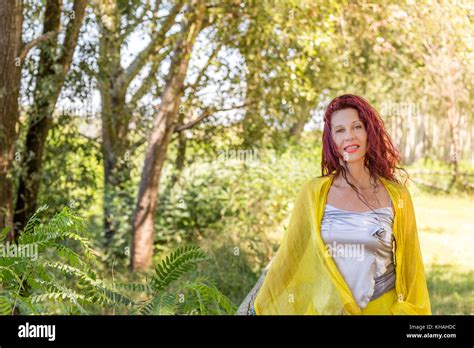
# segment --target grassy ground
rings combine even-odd
[[[474,259],[472,250],[474,246],[474,201],[472,196],[442,196],[423,193],[415,190],[411,190],[415,208],[422,252],[427,274],[433,314],[474,314]]]

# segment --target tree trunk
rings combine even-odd
[[[459,131],[459,115],[458,117],[454,99],[452,100],[447,112],[448,112],[448,116],[449,128],[451,137],[450,141],[451,153],[450,160],[452,167],[452,176],[451,180],[449,184],[449,190],[456,186],[460,183],[459,162],[460,153],[459,148],[459,141],[458,137]]]
[[[17,135],[16,128],[19,117],[19,107],[18,102],[21,80],[21,63],[18,58],[22,47],[22,0],[0,1],[0,120],[0,230],[6,227],[10,228],[9,239],[14,239],[13,220],[13,180],[11,171],[14,152],[15,143]]]
[[[289,131],[290,137],[297,139],[299,139],[304,129],[304,127],[309,120],[311,115],[310,116],[311,108],[311,104],[308,100],[303,100],[298,106],[298,108],[296,112],[298,112],[297,119],[296,121],[290,129],[290,133]]]
[[[43,44],[40,51],[39,73],[36,77],[36,82],[33,105],[29,114],[29,125],[26,138],[24,155],[22,159],[22,167],[25,173],[20,177],[14,218],[16,233],[20,233],[29,218],[34,212],[36,208],[36,203],[40,180],[40,173],[45,142],[47,133],[51,125],[51,115],[54,109],[54,105],[49,104],[49,100],[54,98],[56,93],[55,82],[53,78],[55,74],[53,65],[55,64],[56,58],[53,53],[57,46],[57,42],[53,41],[49,44]],[[56,31],[60,28],[61,5],[61,1],[48,1],[46,5],[44,25],[43,26],[43,34],[52,31]]]
[[[166,157],[167,149],[178,120],[178,109],[183,91],[184,80],[186,75],[189,62],[195,40],[203,25],[205,6],[204,0],[196,0],[190,9],[193,15],[188,26],[184,32],[185,36],[177,43],[166,84],[162,95],[161,102],[152,130],[144,161],[136,208],[132,224],[133,230],[131,257],[131,270],[145,270],[152,264],[153,246],[153,234],[154,216],[159,189],[159,182],[164,161]]]
[[[109,248],[113,243],[113,239],[116,237],[119,226],[119,221],[118,217],[126,215],[129,208],[126,201],[126,186],[130,179],[130,167],[128,164],[128,156],[127,149],[129,148],[128,129],[129,115],[125,115],[126,111],[124,93],[117,93],[111,89],[101,89],[102,111],[101,110],[102,124],[102,151],[104,164],[104,194],[103,198],[104,210],[104,247]],[[134,204],[130,201],[130,207]]]
[[[42,44],[40,53],[39,71],[36,80],[33,105],[29,114],[29,122],[22,165],[25,174],[20,177],[14,220],[17,233],[21,231],[35,211],[37,204],[37,198],[41,180],[43,157],[48,133],[52,125],[52,118],[55,107],[71,64],[87,4],[87,0],[75,0],[73,8],[74,17],[68,24],[64,41],[60,43],[56,40],[50,40],[50,44]],[[61,22],[61,0],[47,1],[43,29],[43,34],[60,30]],[[58,46],[63,48],[60,53],[56,53]]]
[[[178,137],[178,141],[177,154],[175,162],[175,167],[170,182],[170,189],[173,188],[176,183],[179,179],[181,175],[181,173],[184,168],[186,156],[187,139],[185,133],[183,132],[179,132]]]
[[[104,210],[103,222],[104,226],[104,245],[109,251],[118,256],[110,247],[117,234],[120,223],[118,217],[126,215],[133,203],[128,207],[123,193],[130,178],[130,168],[128,164],[127,151],[129,147],[129,125],[131,117],[126,105],[125,98],[128,86],[120,83],[120,77],[125,73],[120,63],[121,57],[120,33],[118,29],[120,18],[117,14],[118,10],[114,8],[108,8],[110,22],[102,27],[102,32],[100,46],[99,71],[99,87],[102,104],[101,114],[102,122],[102,148],[104,171],[104,194],[103,198]],[[124,255],[123,251],[120,255]]]

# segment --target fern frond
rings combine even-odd
[[[42,308],[39,308],[31,303],[31,301],[29,297],[24,297],[16,293],[10,293],[12,305],[16,307],[20,312],[21,314],[28,315],[36,315],[42,312]]]
[[[6,278],[12,279],[14,280],[16,284],[21,284],[21,280],[16,272],[10,267],[8,267],[0,266],[0,281],[3,283]]]
[[[138,307],[134,314],[147,315],[155,314],[156,315],[171,315],[175,314],[176,300],[176,295],[172,293],[166,293],[162,295],[156,295],[151,299],[147,301],[142,305]]]
[[[103,281],[95,279],[82,270],[59,262],[46,262],[49,266],[73,276],[81,282],[86,287],[82,290],[90,293],[91,302],[96,302],[102,304],[121,304],[127,306],[131,306],[135,304],[133,300],[106,285]]]
[[[195,268],[198,263],[208,259],[206,255],[197,247],[193,246],[187,246],[179,248],[170,255],[165,257],[155,268],[155,273],[151,280],[151,285],[156,292],[160,292],[185,273]]]
[[[131,306],[135,306],[135,301],[124,295],[104,285],[100,285],[96,287],[96,291],[102,295],[102,296],[97,299],[98,303],[105,304],[119,304],[123,305],[127,307]]]
[[[10,297],[6,294],[0,294],[0,315],[7,315],[11,314],[12,310],[12,305],[10,299]]]
[[[31,233],[33,231],[34,227],[40,224],[41,220],[39,219],[39,215],[44,211],[48,209],[48,205],[41,205],[35,212],[28,221],[22,233],[22,235],[26,235]]]
[[[181,291],[185,293],[188,292],[194,293],[194,298],[188,298],[187,306],[184,306],[186,312],[192,311],[194,309],[199,308],[200,314],[235,314],[237,307],[233,305],[229,299],[217,289],[217,288],[208,278],[199,278],[195,281],[189,281],[184,283],[181,288]],[[194,299],[195,303],[192,302]]]
[[[8,234],[10,231],[10,227],[5,227],[1,230],[0,231],[0,243],[4,243],[6,241]]]
[[[153,289],[147,284],[135,283],[115,283],[114,285],[116,289],[119,289],[132,292],[148,293],[152,293]]]

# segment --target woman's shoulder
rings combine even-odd
[[[320,190],[324,183],[328,183],[331,178],[330,174],[325,176],[319,176],[310,178],[305,181],[302,186],[302,189],[319,190]]]
[[[406,183],[402,183],[397,181],[389,180],[381,177],[380,179],[384,182],[386,188],[388,189],[391,196],[399,201],[402,201],[407,203],[411,203],[412,200],[409,188]]]
[[[408,186],[405,184],[398,181],[386,179],[387,178],[380,177],[380,181],[381,179],[384,183],[400,193],[401,194],[405,194],[409,193]]]
[[[316,192],[321,190],[325,184],[327,184],[331,181],[333,174],[330,174],[312,177],[304,181],[300,189],[303,191],[311,190],[309,191],[316,191]],[[391,180],[381,177],[380,176],[380,180],[382,180],[386,187],[388,187],[392,192],[396,193],[401,197],[406,198],[410,196],[410,194],[407,185],[397,181]]]

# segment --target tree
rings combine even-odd
[[[473,54],[472,37],[473,24],[469,19],[468,9],[445,2],[442,7],[439,3],[429,4],[422,10],[418,8],[414,9],[413,16],[418,23],[424,23],[417,26],[422,47],[418,52],[418,58],[423,62],[425,74],[423,74],[424,90],[434,101],[432,105],[441,116],[440,122],[447,122],[448,134],[447,140],[449,152],[449,162],[452,167],[452,176],[448,189],[458,186],[462,187],[460,177],[459,162],[462,158],[462,149],[460,145],[461,118],[464,111],[469,109],[472,102],[469,91],[472,87],[472,65],[466,64]],[[422,13],[428,9],[429,13]],[[439,18],[446,18],[440,22]],[[467,41],[470,36],[471,42]]]
[[[243,147],[256,146],[270,139],[275,147],[289,136],[298,138],[305,125],[311,118],[311,111],[316,108],[325,89],[331,88],[337,76],[335,65],[337,56],[335,48],[338,43],[337,36],[337,13],[339,9],[337,3],[330,1],[315,2],[297,1],[274,2],[264,1],[250,1],[251,6],[247,6],[237,47],[245,60],[246,103],[250,105],[243,120]]]
[[[123,194],[130,179],[130,167],[127,157],[132,156],[134,149],[142,142],[134,143],[130,136],[130,125],[134,120],[132,116],[139,102],[150,90],[163,60],[169,55],[174,38],[169,32],[184,4],[184,0],[179,0],[171,6],[167,15],[163,17],[158,15],[162,1],[156,1],[154,9],[149,1],[144,6],[138,2],[94,1],[93,6],[100,33],[98,63],[98,72],[88,70],[97,80],[101,98],[102,148],[104,171],[104,246],[109,247],[117,233],[119,223],[118,216],[126,215],[130,207],[127,203],[127,196]],[[143,50],[139,52],[128,66],[123,67],[121,61],[126,43],[137,28],[143,28],[147,23],[150,29],[150,40]],[[149,68],[148,75],[143,79],[139,88],[134,90],[132,82],[145,68]],[[115,202],[119,201],[119,207]]]
[[[22,39],[22,23],[23,19],[22,10],[22,0],[16,0],[14,1],[5,1],[0,3],[0,67],[1,71],[0,86],[0,229],[7,227],[12,229],[13,225],[13,182],[11,174],[12,162],[14,154],[14,147],[17,134],[16,128],[19,116],[18,102],[21,80],[21,60],[18,60],[23,46]],[[12,233],[9,237],[13,237]]]
[[[74,0],[72,11],[68,11],[66,16],[68,20],[63,41],[58,39],[58,34],[61,30],[62,0],[50,0],[46,3],[43,26],[43,35],[50,33],[55,33],[54,39],[49,40],[40,46],[39,65],[34,93],[33,103],[29,112],[29,123],[27,131],[22,165],[23,173],[19,181],[14,219],[16,232],[20,232],[36,209],[38,192],[40,184],[44,152],[47,136],[52,124],[52,118],[55,107],[70,67],[79,36],[88,0]]]
[[[0,83],[0,179],[0,229],[6,227],[11,228],[10,239],[16,239],[16,234],[14,230],[14,211],[13,206],[14,202],[13,183],[11,175],[14,148],[17,137],[17,124],[19,120],[19,93],[21,85],[21,72],[24,61],[30,50],[36,46],[53,38],[59,32],[46,26],[43,34],[26,43],[22,42],[23,16],[23,10],[22,1],[16,0],[0,3],[0,51],[0,61],[2,72]],[[56,3],[51,1],[46,7],[54,8]],[[85,4],[85,1],[77,1]]]
[[[153,244],[153,228],[156,204],[159,190],[159,182],[168,146],[177,125],[180,100],[184,91],[184,82],[196,37],[205,25],[206,17],[206,5],[204,0],[192,0],[187,12],[188,16],[187,23],[182,30],[181,36],[176,45],[166,84],[162,94],[161,101],[153,126],[145,156],[137,202],[132,224],[133,234],[131,256],[131,270],[142,270],[147,268],[152,264]]]

